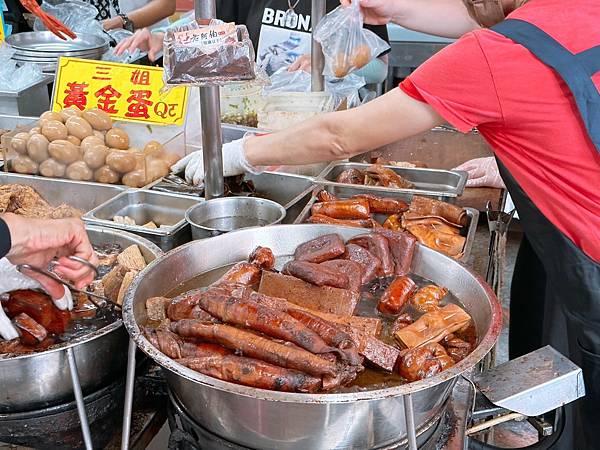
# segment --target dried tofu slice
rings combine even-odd
[[[449,304],[438,310],[426,313],[412,324],[397,331],[394,335],[395,339],[402,345],[408,348],[412,348],[420,346],[430,342],[439,342],[445,337],[463,328],[469,324],[471,320],[471,316],[459,306],[454,304]]]
[[[121,284],[117,298],[117,304],[122,305],[123,303],[124,297],[129,287],[137,274],[137,271],[130,271],[125,274],[125,275]]]
[[[134,244],[126,248],[122,253],[117,256],[117,261],[121,266],[125,267],[129,270],[139,271],[145,268],[147,264],[144,257],[141,252],[138,246]]]

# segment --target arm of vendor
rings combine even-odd
[[[319,116],[308,120],[299,125],[278,133],[257,137],[250,137],[242,143],[248,163],[254,167],[284,164],[288,165],[305,164],[343,159],[422,132],[444,123],[442,117],[426,103],[414,99],[398,88],[358,108]]]

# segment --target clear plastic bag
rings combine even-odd
[[[322,74],[341,78],[366,65],[374,58],[390,48],[388,44],[371,31],[363,28],[364,22],[359,0],[353,0],[350,6],[345,7],[340,6],[328,14],[320,21],[315,30],[314,39],[321,44],[325,59],[325,67]]]
[[[201,86],[208,85],[222,85],[232,82],[252,80],[257,79],[257,71],[255,61],[255,52],[246,27],[216,20],[212,20],[209,24],[203,25],[195,21],[189,24],[175,29],[169,30],[165,33],[163,54],[164,70],[163,78],[166,86],[181,85]]]
[[[5,91],[17,92],[32,85],[36,82],[44,79],[44,75],[41,70],[36,64],[30,63],[26,63],[18,67],[16,61],[11,59],[15,51],[8,44],[0,43],[0,85]]]
[[[42,4],[42,9],[49,14],[51,14],[62,22],[75,33],[85,33],[97,35],[106,36],[101,23],[95,19],[98,14],[98,10],[90,4],[79,0],[68,0],[63,3],[51,3],[44,1]],[[33,29],[36,31],[42,31],[46,29],[40,19],[36,18]]]
[[[364,77],[351,74],[342,79],[331,77],[326,77],[325,91],[332,95],[334,106],[334,111],[342,105],[346,106],[342,109],[352,108],[361,104],[359,90],[366,85]],[[290,72],[284,67],[275,72],[270,78],[271,84],[263,88],[263,95],[268,96],[275,93],[290,92],[311,92],[311,75],[305,71],[301,70]]]

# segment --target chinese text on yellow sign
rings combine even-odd
[[[162,94],[160,90],[163,85],[162,76],[162,68],[62,57],[59,63],[54,87],[53,106],[54,111],[73,106],[82,110],[96,107],[103,110],[116,119],[159,124],[183,124],[187,98],[187,89],[178,87]]]

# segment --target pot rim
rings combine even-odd
[[[133,295],[147,273],[163,260],[173,253],[178,252],[192,245],[197,245],[197,241],[193,241],[170,251],[148,265],[132,283],[125,297],[122,312],[124,325],[131,338],[142,351],[165,369],[187,380],[228,393],[269,401],[311,404],[336,403],[344,403],[362,401],[371,401],[400,396],[418,392],[432,387],[452,379],[471,369],[485,357],[494,346],[500,334],[502,326],[502,309],[499,301],[492,290],[482,277],[472,271],[463,264],[445,255],[418,244],[422,250],[438,253],[443,258],[461,266],[482,285],[491,309],[490,326],[475,349],[465,358],[457,364],[433,377],[393,387],[357,392],[331,394],[327,393],[313,394],[280,392],[250,387],[220,380],[194,371],[176,362],[155,348],[145,337],[135,319],[133,311]],[[297,229],[315,226],[311,224],[297,224],[295,225],[278,225],[277,228]],[[322,229],[329,229],[333,232],[340,227],[324,225]],[[218,239],[239,232],[249,228],[214,237]]]

